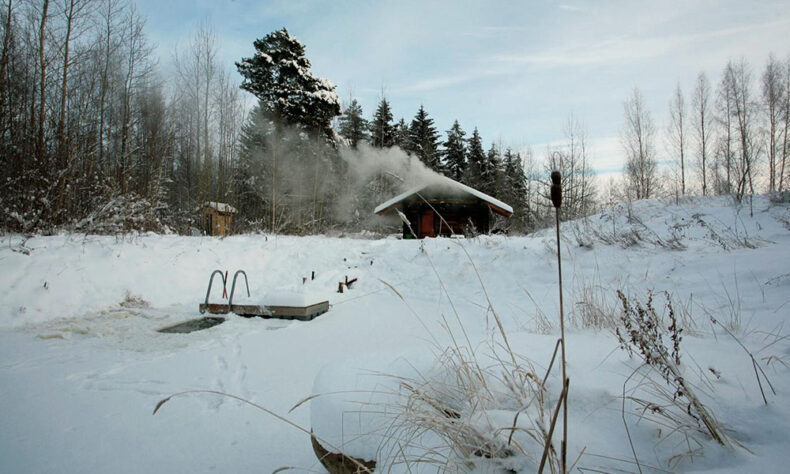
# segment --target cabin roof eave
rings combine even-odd
[[[437,184],[442,185],[447,185],[479,199],[495,212],[506,217],[510,217],[513,213],[512,207],[482,192],[463,184],[443,176]],[[380,215],[384,215],[392,211],[408,198],[418,193],[424,189],[430,186],[430,184],[424,184],[410,189],[403,193],[381,204],[374,209],[374,213]]]

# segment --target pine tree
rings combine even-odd
[[[330,122],[335,116],[340,115],[340,103],[334,87],[328,80],[314,76],[310,71],[310,62],[305,56],[305,46],[283,28],[254,41],[255,55],[236,63],[237,69],[244,79],[241,88],[252,93],[260,99],[262,110],[274,119],[276,123],[284,123],[306,129],[309,132],[316,131],[331,141],[335,138]]]
[[[368,140],[370,136],[368,131],[369,125],[367,120],[363,116],[362,108],[358,103],[356,99],[352,99],[350,104],[343,113],[339,119],[339,134],[348,140],[349,146],[356,148],[358,143],[364,140]]]
[[[463,177],[463,183],[473,188],[480,189],[482,184],[482,169],[486,160],[485,152],[483,151],[482,140],[476,127],[468,143],[468,162]]]
[[[447,131],[447,139],[444,143],[443,157],[444,161],[443,166],[450,178],[458,181],[462,181],[467,164],[467,151],[464,137],[465,133],[461,128],[457,120],[456,120],[450,130]]]
[[[427,166],[437,172],[441,170],[438,149],[438,133],[434,125],[434,121],[430,118],[422,105],[412,121],[409,130],[409,142],[407,151],[415,155]]]
[[[390,147],[394,145],[394,136],[395,128],[392,123],[393,118],[390,106],[386,98],[382,98],[379,104],[373,119],[369,124],[369,127],[372,146],[380,148]]]

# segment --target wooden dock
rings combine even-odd
[[[225,304],[212,303],[199,305],[199,310],[201,313],[222,314],[234,313],[240,316],[250,317],[274,318],[279,319],[309,321],[314,319],[318,316],[325,313],[329,310],[329,301],[323,301],[318,303],[304,307],[288,306],[273,306]]]

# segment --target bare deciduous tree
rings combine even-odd
[[[769,192],[774,192],[778,187],[777,183],[778,177],[778,159],[781,154],[782,129],[781,124],[784,113],[782,109],[785,101],[784,94],[785,94],[783,77],[785,68],[771,53],[761,79],[762,104],[767,120],[767,142],[766,146],[769,171]]]
[[[7,8],[5,12],[5,20],[3,23],[3,34],[2,51],[0,51],[0,115],[5,113],[4,107],[5,103],[6,78],[6,74],[9,58],[9,52],[10,42],[12,35],[13,4],[13,0],[8,0]]]
[[[731,105],[730,110],[735,127],[738,158],[736,162],[736,173],[735,192],[736,198],[740,201],[748,189],[750,193],[754,194],[754,182],[753,177],[755,170],[754,166],[759,152],[755,128],[756,112],[756,104],[752,98],[751,83],[751,73],[745,60],[741,59],[738,63],[729,62],[725,69],[726,85],[731,91],[727,94],[731,99]]]
[[[734,188],[733,183],[735,174],[733,168],[735,161],[735,126],[733,121],[735,96],[733,83],[734,75],[726,73],[730,68],[731,63],[729,63],[720,81],[717,91],[717,121],[720,131],[716,154],[715,173],[715,189],[717,194],[731,194]]]
[[[685,195],[686,184],[685,165],[685,157],[687,146],[687,136],[686,129],[687,127],[685,99],[679,83],[678,83],[669,104],[670,121],[667,132],[667,139],[672,154],[678,162],[680,173],[680,194]]]
[[[116,36],[117,22],[127,5],[120,0],[104,0],[99,8],[101,24],[101,30],[99,34],[102,51],[100,94],[98,109],[99,121],[97,139],[98,161],[104,168],[104,176],[109,176],[111,172],[110,161],[105,162],[104,152],[106,147],[105,142],[106,120],[107,109],[106,104],[113,85],[110,80],[110,72],[112,65],[112,60],[119,46],[119,42]],[[88,169],[92,171],[94,167],[92,161]]]
[[[779,178],[778,191],[782,191],[785,177],[786,161],[790,147],[790,136],[787,134],[790,127],[790,55],[786,60],[784,66],[783,81],[784,95],[784,99],[782,108],[784,113],[783,120],[781,163],[779,174]]]
[[[46,28],[49,6],[49,0],[44,0],[41,10],[41,14],[39,32],[39,48],[38,52],[39,56],[40,92],[39,100],[38,127],[37,155],[42,172],[46,172],[45,143],[44,143],[46,103],[46,72],[47,64],[45,60]]]
[[[692,99],[693,117],[693,127],[694,135],[698,148],[698,163],[700,171],[702,190],[702,195],[706,196],[708,191],[707,180],[707,164],[711,143],[713,141],[710,106],[710,84],[704,72],[698,75],[695,86]]]
[[[644,199],[653,197],[658,190],[657,167],[654,142],[655,136],[655,127],[652,117],[646,108],[642,94],[638,88],[634,88],[632,96],[623,103],[625,124],[621,136],[621,142],[626,154],[625,176],[629,183],[629,189],[633,193],[632,198],[637,199]]]
[[[553,171],[561,171],[563,186],[563,205],[561,211],[561,219],[570,220],[589,215],[595,209],[596,190],[591,167],[585,127],[575,116],[570,115],[566,121],[564,129],[564,142],[558,147],[548,149],[544,176],[548,176]],[[550,182],[544,179],[544,195],[548,197]]]
[[[183,131],[187,136],[191,151],[183,158],[190,161],[188,166],[194,170],[194,177],[188,177],[189,195],[197,203],[208,200],[211,195],[211,171],[213,167],[213,151],[211,122],[214,112],[210,102],[212,89],[218,71],[218,67],[215,60],[217,51],[217,40],[215,34],[208,24],[203,23],[184,50],[175,52],[175,61],[178,81],[177,88],[177,99],[181,115],[180,119],[184,124]]]

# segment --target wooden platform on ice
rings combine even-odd
[[[208,312],[212,314],[227,314],[231,312],[240,316],[249,317],[278,318],[279,319],[309,321],[322,314],[326,313],[329,309],[329,304],[327,300],[304,307],[290,306],[231,305],[212,303],[199,305],[199,309],[201,313]]]

